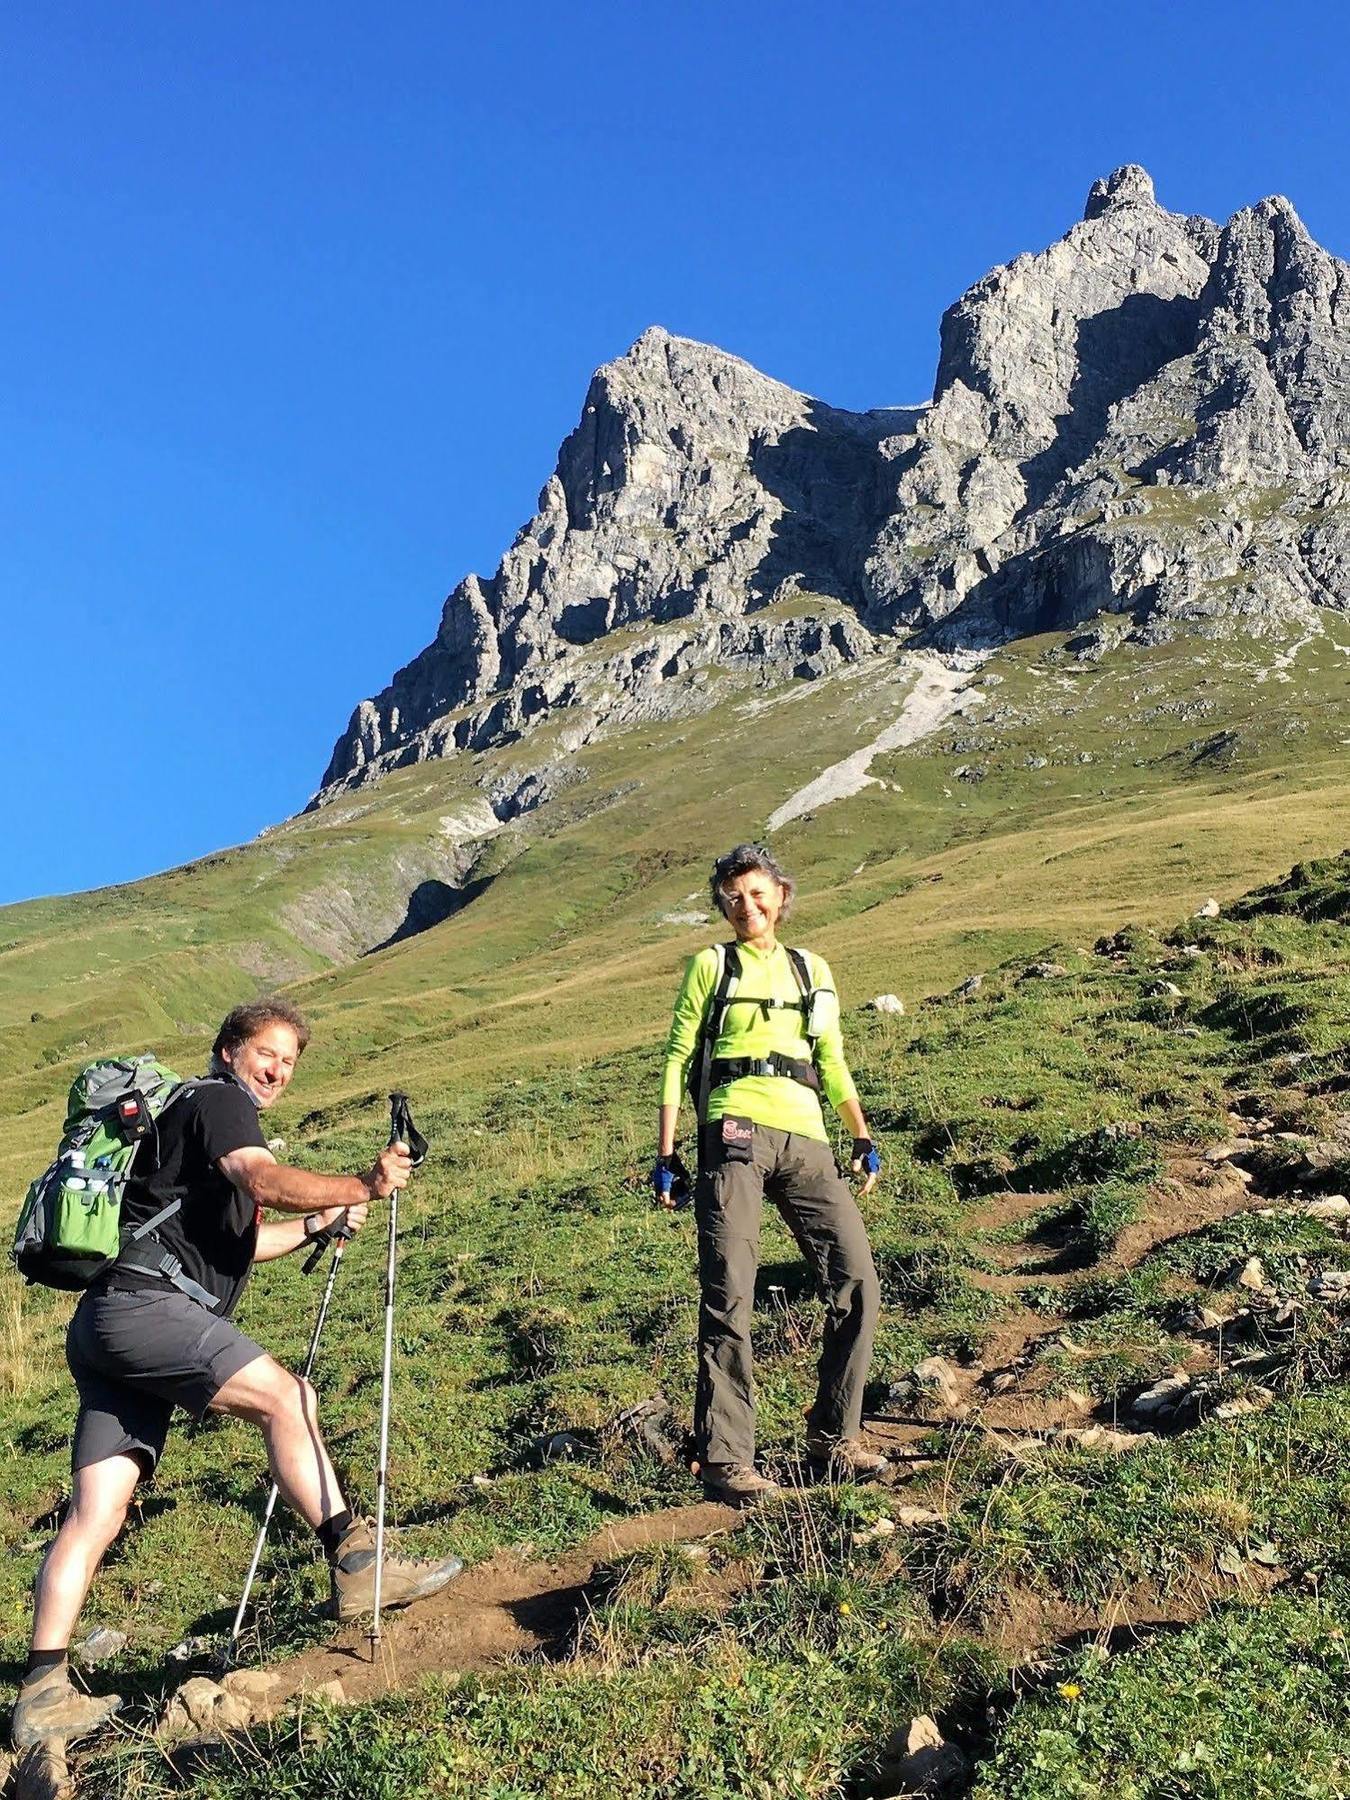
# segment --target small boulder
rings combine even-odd
[[[1154,998],[1159,997],[1180,998],[1183,991],[1173,982],[1166,980],[1159,980],[1149,984],[1144,991],[1146,997]]]
[[[203,1677],[194,1677],[182,1685],[170,1698],[161,1717],[156,1734],[162,1738],[173,1739],[194,1736],[212,1738],[247,1727],[253,1716],[249,1703],[244,1694],[227,1692],[223,1686]]]
[[[128,1644],[127,1633],[104,1626],[100,1626],[91,1631],[72,1652],[73,1658],[81,1668],[90,1669],[114,1659]]]
[[[1199,919],[1212,919],[1220,916],[1221,909],[1217,900],[1211,897],[1206,899],[1193,916]]]
[[[960,1385],[956,1369],[946,1358],[936,1355],[925,1358],[914,1366],[913,1374],[925,1398],[958,1416],[964,1416],[966,1409],[963,1404]]]
[[[881,1515],[867,1526],[853,1533],[851,1541],[854,1547],[864,1546],[895,1534],[897,1527],[894,1519],[886,1515]]]
[[[1058,979],[1069,976],[1069,970],[1064,966],[1052,961],[1036,961],[1027,966],[1023,973],[1023,979]]]
[[[1200,1306],[1192,1316],[1190,1329],[1213,1330],[1220,1329],[1231,1322],[1230,1318],[1209,1307]]]
[[[227,1694],[243,1701],[253,1710],[255,1718],[265,1709],[270,1696],[281,1678],[273,1672],[265,1670],[240,1670],[229,1671],[222,1679],[220,1685]]]
[[[931,1716],[921,1715],[893,1734],[882,1750],[882,1772],[888,1786],[907,1796],[921,1797],[925,1800],[936,1800],[959,1789],[968,1778],[969,1766],[966,1756],[956,1745],[945,1740]]]
[[[1305,1203],[1300,1210],[1310,1217],[1326,1221],[1338,1221],[1350,1219],[1350,1198],[1344,1195],[1333,1194]]]
[[[1265,1269],[1261,1258],[1252,1255],[1246,1262],[1237,1279],[1240,1286],[1250,1291],[1257,1292],[1264,1291],[1268,1285]]]
[[[1335,1306],[1350,1301],[1350,1271],[1327,1269],[1309,1283],[1309,1291],[1314,1298],[1325,1304]]]
[[[984,981],[984,975],[979,972],[968,977],[958,985],[952,992],[952,997],[964,998],[973,996],[982,988]]]
[[[879,1013],[900,1016],[905,1013],[904,1003],[896,995],[889,993],[875,995],[869,1003],[870,1009]]]
[[[1132,1403],[1132,1411],[1143,1416],[1164,1416],[1177,1410],[1187,1395],[1190,1385],[1190,1378],[1184,1371],[1178,1370],[1162,1379],[1136,1397]]]
[[[903,1529],[911,1530],[923,1527],[943,1524],[945,1520],[942,1514],[932,1509],[913,1505],[900,1505],[895,1510],[893,1529],[897,1526]]]

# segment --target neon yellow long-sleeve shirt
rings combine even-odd
[[[795,1006],[767,1009],[752,1003],[757,1000],[799,1001],[802,994],[786,951],[780,944],[767,953],[743,942],[738,947],[742,970],[713,1053],[717,1058],[766,1057],[774,1052],[798,1060],[811,1060],[812,1046],[805,1034],[803,1014]],[[709,1121],[731,1114],[762,1125],[828,1142],[818,1094],[795,1080],[775,1076],[745,1076],[711,1092],[708,1108]],[[680,1104],[703,1017],[717,977],[717,949],[709,945],[689,959],[675,1004],[662,1073],[661,1104]],[[846,1061],[836,1009],[836,1019],[815,1042],[815,1061],[825,1097],[836,1107],[857,1095]],[[815,987],[836,992],[832,975],[824,959],[809,951],[805,954]]]

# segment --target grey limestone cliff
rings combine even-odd
[[[933,401],[924,408],[847,413],[785,387],[728,354],[654,328],[597,375],[538,506],[490,580],[469,575],[446,600],[436,639],[375,698],[361,702],[334,750],[318,799],[406,762],[507,742],[562,714],[564,751],[629,721],[699,708],[712,666],[818,677],[898,636],[955,649],[1110,616],[1109,630],[1154,640],[1182,630],[1263,634],[1316,630],[1320,608],[1350,606],[1350,268],[1313,243],[1287,200],[1270,198],[1218,225],[1163,209],[1144,170],[1131,165],[1092,185],[1083,219],[1049,249],[992,270],[943,316]]]

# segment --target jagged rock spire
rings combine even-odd
[[[825,674],[890,635],[916,630],[955,645],[1126,612],[1135,632],[1315,629],[1319,607],[1350,607],[1350,269],[1313,243],[1289,201],[1275,196],[1237,213],[1225,227],[1160,206],[1146,170],[1128,163],[1092,184],[1083,218],[1047,248],[991,270],[943,315],[933,404],[912,411],[841,412],[771,379],[736,357],[654,326],[592,379],[580,417],[529,520],[490,579],[468,576],[447,599],[435,641],[353,714],[323,777],[328,793],[404,762],[507,742],[563,710],[572,747],[619,723],[697,708],[708,668],[759,668],[767,679]]]

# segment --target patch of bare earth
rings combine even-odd
[[[542,1654],[561,1645],[571,1631],[597,1568],[625,1554],[654,1545],[691,1542],[734,1529],[741,1516],[730,1507],[705,1503],[619,1519],[576,1551],[552,1560],[531,1561],[507,1550],[470,1569],[435,1596],[382,1619],[381,1644],[373,1662],[364,1622],[347,1627],[334,1639],[273,1667],[280,1680],[275,1697],[281,1702],[337,1680],[350,1701],[413,1685],[425,1675],[469,1673],[512,1658]]]

